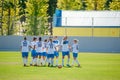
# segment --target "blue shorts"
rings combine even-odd
[[[58,51],[54,51],[54,56],[58,57],[59,56],[59,52]]]
[[[65,51],[67,52],[62,52],[62,56],[69,55],[69,51]]]
[[[42,53],[38,52],[37,51],[37,56],[42,56]]]
[[[22,52],[22,57],[28,57],[28,52]]]
[[[50,58],[54,58],[54,54],[47,54],[47,58],[49,59]]]
[[[37,57],[37,53],[36,50],[32,50],[31,53],[32,58],[33,57]]]
[[[73,53],[73,57],[77,58],[78,57],[78,53]]]
[[[47,55],[47,53],[46,52],[42,52],[42,56],[46,57]]]

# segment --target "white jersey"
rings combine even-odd
[[[21,51],[24,52],[29,52],[29,50],[30,42],[26,40],[25,40],[21,42],[21,47],[22,47]]]
[[[42,52],[47,52],[47,45],[48,43],[47,42],[43,42],[42,48]]]
[[[54,54],[54,50],[55,46],[53,42],[51,43],[50,41],[47,46],[48,50],[48,54]]]
[[[34,46],[36,51],[36,48],[37,44],[36,41],[32,41],[31,44],[31,48],[32,46],[31,50],[33,50]]]
[[[74,53],[78,53],[79,51],[79,45],[77,44],[73,44],[72,47],[72,52]]]
[[[62,48],[62,51],[69,51],[69,41],[67,40],[63,40],[61,44]]]
[[[56,48],[59,48],[60,43],[59,40],[54,40],[53,42]],[[55,47],[54,50],[55,51],[56,51]]]
[[[36,44],[36,52],[40,52],[41,53],[42,52],[42,48],[43,42],[41,41],[37,41]]]

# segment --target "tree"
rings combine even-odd
[[[26,21],[26,17],[25,16],[26,12],[25,9],[27,8],[26,4],[27,0],[19,0],[19,1],[18,5],[19,4],[18,8],[19,6],[19,11],[20,21],[21,23]]]
[[[110,5],[109,9],[112,10],[120,10],[120,1],[118,0],[114,0],[110,3],[109,7]]]
[[[107,0],[86,0],[86,6],[87,4],[86,10],[105,10],[105,6],[104,8],[106,1]]]
[[[47,17],[46,19],[47,15],[47,13],[48,3],[47,5],[48,0],[29,0],[29,2],[27,2],[27,6],[30,6],[26,8],[27,13],[28,12],[27,16],[29,27],[27,28],[30,28],[26,30],[28,30],[27,33],[31,35],[35,35],[44,34],[46,30],[44,29],[46,29],[45,24],[47,21]]]
[[[48,7],[47,14],[51,17],[53,17],[53,15],[57,7],[57,0],[49,0],[48,3],[49,6]]]
[[[52,34],[52,24],[53,18],[52,20],[53,14],[54,14],[57,7],[57,0],[49,0],[48,3],[49,6],[48,7],[47,13],[49,17],[48,18],[48,26],[49,28],[48,29],[50,33],[51,36]]]
[[[82,8],[82,1],[80,0],[58,0],[57,6],[59,9],[66,10],[81,10]]]
[[[110,4],[112,1],[113,0],[106,0],[105,7],[104,5],[105,9],[105,10],[109,10]]]
[[[0,5],[0,23],[1,35],[3,35],[3,4],[4,0],[1,0]]]
[[[12,9],[14,8],[14,4],[10,1],[4,1],[3,6],[3,8],[6,12],[7,10],[7,18],[8,16],[7,23],[7,35],[9,35],[13,34],[13,25],[11,15],[12,17]]]

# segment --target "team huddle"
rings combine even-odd
[[[75,62],[79,65],[77,66],[80,67],[80,64],[77,58],[78,56],[79,49],[78,40],[76,39],[73,40],[73,44],[71,45],[69,45],[69,40],[68,42],[67,36],[63,37],[63,39],[60,44],[60,41],[59,41],[57,36],[52,37],[54,38],[50,37],[49,39],[42,40],[42,39],[40,36],[38,39],[35,37],[33,37],[33,41],[31,42],[28,41],[26,37],[24,37],[24,39],[21,43],[21,49],[23,61],[24,66],[27,66],[28,61],[28,57],[29,49],[31,49],[31,54],[32,60],[31,58],[30,66],[45,66],[47,63],[48,67],[56,66],[60,65],[58,63],[59,53],[61,49],[62,52],[62,66],[64,66],[64,59],[66,55],[68,58],[66,67],[67,66],[69,67],[74,65],[74,61]],[[71,66],[70,63],[70,51],[72,51],[73,56],[73,60]],[[56,58],[56,64],[54,64],[54,58]]]

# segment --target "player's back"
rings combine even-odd
[[[63,40],[61,46],[62,44],[62,51],[69,51],[69,41],[67,40]]]
[[[25,40],[24,39],[21,43],[22,48],[22,52],[29,52],[29,48],[30,44],[29,41]]]
[[[37,41],[36,44],[36,51],[38,52],[42,52],[42,46],[43,42],[41,41]]]
[[[53,42],[49,42],[47,46],[48,48],[48,54],[54,54],[54,50],[55,46]]]
[[[79,45],[77,44],[73,44],[72,46],[72,50],[74,53],[78,53],[79,51]]]

